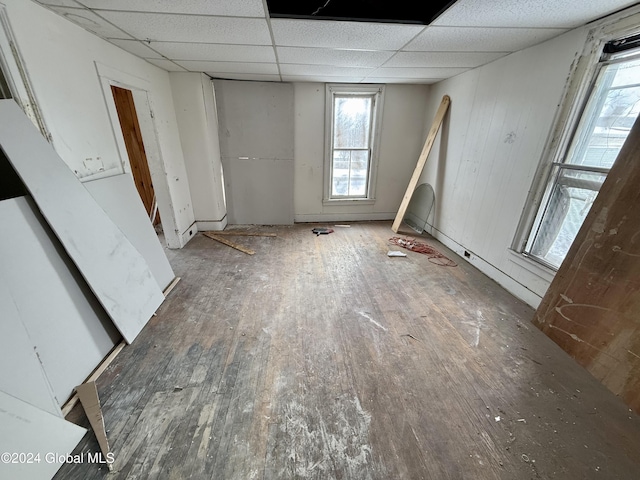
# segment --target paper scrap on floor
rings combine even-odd
[[[407,257],[407,254],[400,251],[388,251],[387,256],[392,257]]]

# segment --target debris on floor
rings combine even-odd
[[[312,229],[312,232],[318,235],[316,236],[329,234],[334,232],[335,231],[331,228],[321,227],[317,227]]]
[[[399,251],[388,251],[387,256],[392,257],[407,257],[407,254]]]
[[[277,237],[277,233],[265,232],[242,231],[236,230],[230,230],[226,231],[219,231],[211,232],[216,235],[235,236],[250,236],[271,237]]]
[[[393,244],[417,253],[425,254],[430,262],[440,266],[456,267],[457,263],[447,257],[434,248],[426,244],[413,239],[407,238],[393,237],[389,239],[389,243]]]

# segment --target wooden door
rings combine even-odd
[[[151,176],[148,164],[137,115],[132,92],[126,89],[115,86],[111,86],[120,124],[126,147],[134,180],[136,187],[145,207],[147,214],[151,217],[154,206],[155,196],[151,180]],[[159,223],[159,215],[156,214],[154,224]]]

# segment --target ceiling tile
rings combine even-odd
[[[628,0],[599,0],[595,1],[575,0],[554,1],[544,0],[484,0],[480,2],[476,0],[459,0],[449,9],[433,22],[433,25],[446,26],[509,27],[560,28],[571,28],[580,26],[588,22],[636,3]]]
[[[132,54],[142,58],[162,58],[162,56],[147,46],[145,43],[135,40],[110,39],[109,41]]]
[[[384,67],[475,67],[483,65],[503,56],[508,54],[508,52],[399,52],[384,65]]]
[[[278,68],[276,63],[257,63],[235,62],[216,62],[194,61],[177,61],[178,64],[190,71],[205,72],[234,73],[267,74],[271,74],[278,75]]]
[[[262,0],[235,0],[231,1],[207,0],[182,0],[178,1],[156,0],[77,0],[90,8],[127,11],[150,12],[177,13],[204,15],[255,17],[265,17],[264,9]]]
[[[102,37],[122,39],[131,39],[131,36],[115,27],[91,11],[86,9],[81,9],[64,7],[50,6],[51,9],[68,19],[70,21]]]
[[[178,42],[216,43],[229,43],[263,45],[271,45],[271,39],[266,20],[260,19],[163,14],[125,12],[107,11],[99,11],[101,15],[138,39],[143,40]]]
[[[360,76],[353,77],[345,76],[308,75],[283,75],[282,77],[283,81],[288,82],[305,82],[338,83],[360,83],[364,78]]]
[[[146,59],[146,61],[158,67],[168,71],[185,72],[185,69],[177,65],[169,60],[163,59]]]
[[[280,64],[280,70],[282,75],[307,76],[313,75],[326,76],[338,76],[359,77],[363,77],[374,71],[370,68],[342,67],[319,65]]]
[[[288,63],[299,64],[311,64],[341,66],[358,67],[376,67],[381,65],[393,55],[393,51],[344,50],[340,49],[305,48],[301,47],[277,47],[279,63],[284,64]]]
[[[442,79],[452,77],[470,69],[466,68],[386,68],[382,67],[374,70],[370,73],[369,77],[379,77],[398,78],[417,79],[421,78],[426,79]]]
[[[208,75],[214,78],[228,79],[233,80],[261,81],[273,81],[280,82],[280,75],[272,75],[250,74],[232,74],[226,73],[222,74],[213,72],[204,72]]]
[[[403,50],[408,51],[447,51],[490,52],[513,52],[537,44],[568,31],[566,29],[526,28],[518,28],[452,27],[430,26],[407,45]]]
[[[182,43],[160,42],[151,42],[150,46],[170,59],[183,60],[220,61],[253,62],[273,63],[276,61],[273,47],[269,46],[241,45],[231,45],[200,43]]]
[[[276,46],[293,46],[352,49],[377,50],[398,50],[416,35],[425,27],[412,25],[380,24],[357,22],[339,22],[283,19],[272,19],[271,22]]]

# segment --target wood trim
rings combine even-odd
[[[127,344],[125,340],[122,340],[119,344],[115,346],[107,356],[96,368],[83,383],[95,381],[109,366],[121,351]],[[77,403],[79,400],[78,394],[75,392],[63,406],[61,410],[64,417],[68,415]]]
[[[175,287],[179,282],[181,279],[181,277],[175,277],[173,281],[169,284],[163,292],[165,299],[169,294]]]

